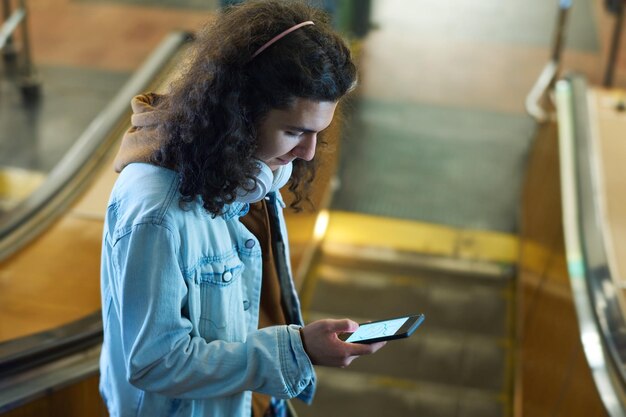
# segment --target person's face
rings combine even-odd
[[[318,133],[327,128],[331,123],[337,104],[336,102],[319,101],[297,98],[289,109],[282,110],[272,109],[258,127],[258,148],[255,157],[267,164],[273,172],[281,165],[285,165],[298,158],[309,161],[314,158]]]

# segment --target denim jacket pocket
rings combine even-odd
[[[244,289],[242,281],[242,274],[245,266],[238,257],[232,257],[226,260],[212,262],[202,265],[196,272],[196,281],[199,287],[200,295],[200,315],[199,334],[208,341],[221,340],[232,342],[237,341],[242,341],[245,336],[245,322],[241,313],[244,298]]]

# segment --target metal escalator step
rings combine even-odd
[[[391,341],[381,350],[372,356],[360,358],[347,368],[345,372],[362,372],[379,376],[392,375],[396,378],[414,381],[424,381],[451,386],[469,388],[476,388],[493,392],[495,396],[502,391],[508,390],[507,380],[511,353],[510,343],[507,339],[482,336],[459,332],[443,331],[430,326],[425,322],[414,335],[404,340]],[[306,317],[312,321],[323,318],[340,317],[320,312],[310,313]],[[360,322],[360,318],[350,317]]]
[[[490,281],[505,280],[510,280],[515,272],[510,262],[481,260],[480,258],[464,258],[400,250],[389,247],[371,246],[325,241],[321,249],[323,257],[321,261],[326,264],[342,266],[358,265],[374,270],[387,270],[391,268],[395,271],[427,271],[431,274],[441,274],[455,276],[459,278],[464,277]],[[501,240],[498,244],[504,244]]]
[[[423,381],[416,382],[393,378],[329,368],[318,368],[317,372],[320,383],[313,408],[296,401],[294,403],[300,417],[317,416],[356,416],[363,417],[387,415],[392,416],[457,417],[501,417],[506,415],[505,399],[490,392],[477,389],[460,388],[441,385]]]
[[[321,263],[313,273],[311,280],[315,282],[309,285],[304,297],[305,309],[352,317],[362,317],[368,320],[372,320],[414,313],[425,313],[428,327],[495,337],[508,337],[509,333],[508,322],[512,285],[510,280],[486,281],[467,279],[458,279],[452,275],[440,272],[417,271],[413,274],[375,271],[360,268],[356,265],[351,267],[337,267]]]
[[[427,319],[412,337],[403,340],[391,341],[376,354],[359,358],[346,369],[340,370],[321,368],[318,395],[313,408],[299,407],[300,416],[323,415],[367,416],[371,415],[424,416],[478,416],[485,417],[510,415],[512,384],[514,270],[513,266],[393,252],[379,253],[371,257],[358,248],[343,248],[337,251],[323,253],[311,270],[303,290],[303,304],[307,321],[328,318],[348,317],[358,322],[423,312]]]

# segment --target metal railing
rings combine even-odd
[[[553,119],[553,115],[554,111],[550,95],[559,76],[561,61],[561,57],[565,42],[565,32],[567,25],[567,20],[572,4],[572,0],[559,0],[559,8],[557,18],[556,28],[553,41],[551,54],[549,62],[546,64],[525,100],[525,106],[527,111],[537,122],[542,123]]]
[[[41,83],[35,69],[31,55],[30,40],[28,26],[28,14],[26,0],[19,0],[16,8],[12,10],[11,0],[2,0],[2,5],[4,22],[0,28],[0,49],[3,55],[5,68],[8,74],[17,72],[19,79],[19,83],[23,98],[29,102],[37,99],[40,94]],[[14,37],[18,29],[20,29],[21,43],[21,49],[16,48]]]
[[[540,75],[525,100],[525,106],[528,113],[539,123],[546,122],[554,118],[554,105],[552,101],[555,85],[560,76],[561,57],[565,43],[565,31],[567,27],[567,19],[572,7],[572,0],[559,0],[559,9],[550,59],[543,69]],[[605,70],[603,86],[607,88],[611,87],[613,83],[615,68],[618,59],[626,0],[605,0],[607,10],[615,16],[613,31],[610,42],[609,55]]]
[[[603,81],[603,86],[607,88],[611,87],[613,83],[614,72],[617,61],[623,25],[623,20],[626,0],[606,0],[607,9],[615,15],[614,26],[611,41],[608,60]]]

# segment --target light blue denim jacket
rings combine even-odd
[[[261,248],[256,238],[238,219],[248,211],[248,205],[236,202],[226,207],[225,214],[212,218],[198,201],[181,208],[179,204],[179,181],[176,172],[147,164],[133,163],[123,170],[114,186],[107,209],[103,237],[101,280],[104,339],[100,363],[101,371],[100,389],[111,416],[186,416],[237,417],[251,415],[251,390],[284,399],[296,397],[310,403],[315,389],[315,376],[312,364],[304,350],[297,325],[277,326],[257,330],[261,287],[262,269]],[[299,307],[292,281],[291,295]],[[280,207],[281,231],[286,232]]]

